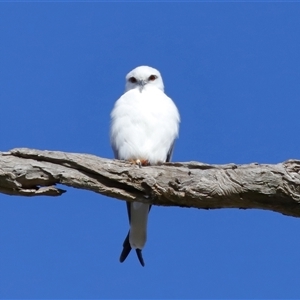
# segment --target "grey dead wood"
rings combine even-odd
[[[106,196],[128,201],[139,201],[156,205],[190,207],[206,209],[227,208],[234,208],[247,209],[251,208],[275,211],[289,216],[300,217],[300,160],[290,160],[277,164],[259,164],[255,163],[240,165],[233,164],[219,165],[210,165],[198,162],[168,163],[159,166],[139,167],[127,162],[102,158],[93,155],[61,152],[57,151],[45,151],[23,148],[19,148],[6,152],[0,152],[0,192],[8,195],[29,196],[61,196],[65,191],[55,185],[60,184],[76,188],[90,190]]]

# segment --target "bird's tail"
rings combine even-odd
[[[120,256],[120,262],[123,263],[125,261],[131,250],[132,249],[129,242],[129,233],[130,233],[129,231],[123,243],[123,249]],[[140,249],[136,249],[136,253],[140,263],[141,263],[142,266],[146,266],[145,265],[142,255],[142,250]]]
[[[148,214],[152,205],[136,202],[127,203],[128,214],[130,223],[130,229],[123,243],[123,248],[122,252],[120,256],[120,262],[124,262],[130,252],[133,247],[136,251],[137,256],[142,266],[145,266],[144,261],[142,255],[142,249],[145,244],[147,236],[147,226]]]

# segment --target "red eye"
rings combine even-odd
[[[138,82],[137,81],[135,77],[130,77],[129,80],[129,82],[134,83]]]
[[[156,75],[152,75],[150,76],[149,76],[148,80],[153,81],[158,77]]]

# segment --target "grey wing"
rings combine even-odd
[[[175,140],[174,140],[167,154],[166,161],[166,162],[170,162],[172,158],[173,150],[174,150]]]
[[[113,143],[112,142],[111,146],[113,150],[114,156],[115,159],[119,159],[118,151]]]

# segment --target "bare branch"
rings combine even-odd
[[[157,205],[191,207],[204,209],[227,208],[253,208],[270,210],[291,216],[300,217],[300,160],[291,160],[273,165],[255,163],[244,165],[229,164],[225,165],[210,165],[197,162],[177,163],[167,163],[160,166],[138,167],[127,162],[100,158],[92,155],[38,150],[22,148],[0,153],[0,193],[23,196],[58,196],[66,191],[56,187],[56,183],[72,187],[89,190],[108,196],[128,201],[138,201]]]

